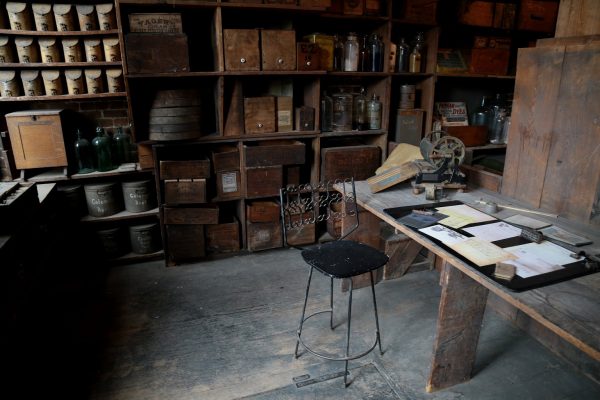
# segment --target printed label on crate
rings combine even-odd
[[[237,176],[236,172],[230,172],[228,173],[223,173],[221,183],[222,181],[222,189],[223,193],[233,193],[238,191],[237,180]]]
[[[291,115],[292,117],[291,111],[287,110],[282,110],[284,111],[279,111],[277,112],[278,122],[278,126],[291,126],[292,124]]]
[[[435,102],[435,111],[436,115],[441,122],[442,126],[468,126],[468,118],[466,106],[465,102]]]

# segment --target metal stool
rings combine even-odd
[[[312,224],[330,219],[353,218],[355,223],[337,240],[304,248],[301,253],[304,260],[311,266],[307,284],[302,314],[297,332],[297,340],[295,350],[295,358],[299,357],[298,351],[300,343],[309,352],[321,358],[336,361],[345,361],[344,383],[347,388],[349,384],[347,378],[349,361],[368,355],[378,344],[381,355],[383,354],[379,326],[377,306],[374,285],[373,272],[387,263],[388,257],[380,251],[368,245],[344,239],[359,226],[353,178],[345,181],[309,185],[289,186],[280,190],[282,221],[285,244],[288,245],[287,237],[291,230],[300,229],[305,225]],[[338,357],[330,356],[308,346],[302,339],[302,332],[305,321],[318,314],[330,313],[330,328],[333,329],[333,278],[339,279],[350,278],[346,346],[345,354]],[[376,328],[376,338],[371,347],[357,354],[349,354],[352,307],[353,284],[351,278],[369,272]],[[330,278],[330,303],[328,309],[319,311],[306,316],[306,308],[314,268]],[[342,203],[342,211],[334,211],[332,205]],[[334,183],[338,184],[339,192],[333,189]],[[347,191],[347,185],[351,191]]]

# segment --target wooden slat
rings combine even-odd
[[[383,279],[394,279],[403,276],[408,270],[423,247],[422,245],[409,238],[403,234],[396,234],[385,241],[385,252],[389,259],[388,263],[384,266]]]
[[[600,34],[600,2],[593,0],[561,0],[556,24],[555,37],[562,37],[579,36],[596,34]]]

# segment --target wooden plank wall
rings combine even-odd
[[[561,0],[556,25],[555,37],[564,37],[600,34],[600,2],[596,0]]]

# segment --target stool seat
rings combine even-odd
[[[348,240],[340,240],[312,246],[306,248],[301,252],[304,261],[324,274],[333,278],[348,278],[362,274],[380,268],[388,262],[388,256],[373,247],[361,243]]]

